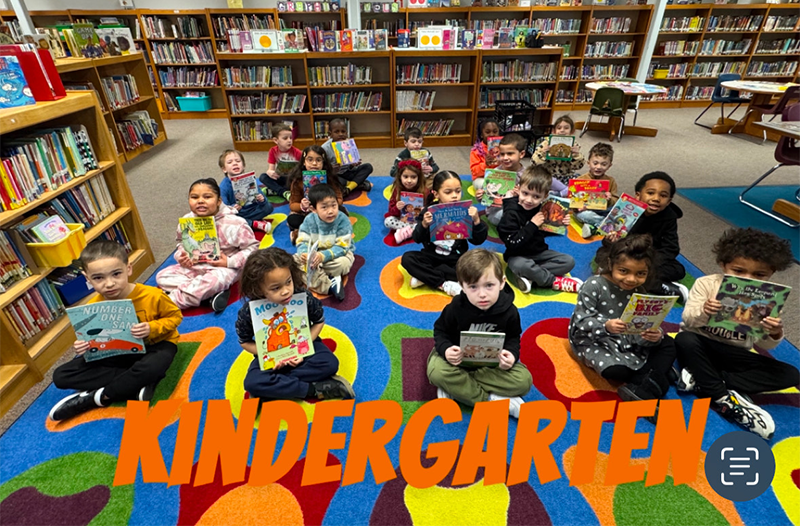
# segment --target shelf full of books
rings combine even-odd
[[[75,338],[63,308],[88,301],[90,291],[74,268],[73,261],[88,242],[102,237],[120,242],[128,250],[135,278],[155,261],[113,143],[104,115],[94,94],[70,92],[62,99],[0,111],[1,146],[0,151],[0,261],[0,337],[3,342],[3,352],[0,356],[0,414],[4,414],[31,386],[39,381]],[[71,283],[79,285],[77,297],[67,285]]]

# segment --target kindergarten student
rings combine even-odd
[[[583,282],[576,278],[564,276],[575,267],[575,259],[569,255],[550,250],[544,239],[544,233],[539,229],[545,220],[541,205],[548,195],[552,178],[543,166],[531,166],[519,178],[519,196],[505,199],[503,203],[504,212],[497,231],[506,248],[504,256],[511,272],[513,283],[522,293],[529,293],[533,285],[566,292],[577,292]],[[569,224],[569,214],[564,219],[564,224]]]
[[[318,145],[310,145],[303,150],[299,164],[295,168],[290,177],[290,193],[289,204],[291,213],[286,220],[291,232],[291,243],[295,243],[298,229],[303,222],[307,214],[311,212],[311,206],[304,189],[302,171],[325,171],[327,175],[327,183],[336,191],[338,206],[343,210],[342,204],[343,200],[342,191],[337,178],[333,176],[333,170],[329,160],[323,149]]]
[[[368,176],[372,174],[373,168],[371,164],[359,162],[354,165],[339,166],[336,162],[334,151],[332,143],[348,139],[348,131],[346,122],[340,118],[334,118],[329,123],[329,138],[322,146],[333,168],[336,173],[343,192],[344,198],[352,191],[358,188],[368,192],[372,189],[372,183],[367,180]]]
[[[63,398],[49,411],[50,420],[59,421],[71,418],[94,408],[106,406],[114,402],[128,400],[151,401],[157,383],[164,377],[176,354],[179,335],[177,329],[183,319],[180,310],[163,291],[151,286],[129,282],[132,271],[125,248],[120,244],[101,239],[89,244],[81,253],[80,260],[84,276],[98,295],[89,300],[90,304],[113,300],[130,299],[133,303],[139,322],[131,327],[131,335],[145,340],[146,353],[114,356],[91,362],[86,361],[84,355],[90,346],[89,342],[80,340],[74,341],[75,358],[54,370],[53,383],[60,389],[74,389],[82,391]]]
[[[606,379],[625,383],[618,390],[619,396],[626,401],[658,399],[665,395],[669,386],[669,376],[676,354],[674,340],[660,329],[649,329],[639,335],[624,334],[627,325],[620,318],[633,293],[645,293],[644,284],[653,273],[655,256],[650,236],[630,236],[613,243],[606,238],[596,257],[603,270],[602,274],[588,279],[579,292],[577,304],[569,324],[569,339],[573,353],[587,365]]]
[[[242,274],[241,291],[246,300],[239,310],[235,326],[239,341],[245,351],[255,354],[244,380],[244,388],[251,396],[267,401],[282,399],[298,399],[315,398],[323,400],[334,398],[351,399],[355,397],[352,387],[346,379],[336,375],[339,365],[338,359],[319,337],[325,322],[323,307],[320,301],[303,288],[304,277],[291,255],[280,248],[271,247],[254,252],[246,261]],[[263,299],[285,305],[289,303],[293,294],[306,292],[307,309],[314,354],[304,357],[298,357],[287,363],[277,365],[272,369],[262,371],[259,367],[255,334],[248,301]]]
[[[238,278],[240,270],[248,256],[257,249],[259,243],[255,238],[252,230],[242,218],[237,215],[235,210],[223,203],[220,198],[220,190],[215,180],[210,178],[197,180],[191,185],[189,193],[189,205],[191,212],[183,217],[214,217],[221,259],[208,263],[192,263],[192,257],[183,249],[181,227],[177,228],[177,247],[175,258],[178,264],[169,266],[158,273],[156,279],[158,286],[169,294],[174,303],[182,309],[198,306],[202,301],[213,297],[211,305],[215,313],[219,313],[225,310],[230,294],[229,288]]]
[[[272,205],[265,198],[262,192],[265,187],[261,182],[257,180],[257,186],[248,191],[252,191],[255,195],[255,201],[242,207],[237,201],[237,197],[234,192],[230,176],[244,174],[245,160],[241,152],[229,149],[224,151],[219,158],[219,165],[225,176],[220,184],[221,200],[227,205],[235,209],[240,217],[244,218],[251,227],[262,231],[268,234],[271,232],[271,222],[263,220],[273,211]]]
[[[607,210],[613,207],[619,197],[617,184],[614,177],[607,175],[607,171],[612,165],[614,152],[612,145],[605,143],[597,143],[589,151],[588,164],[589,172],[575,178],[583,180],[600,180],[609,181],[609,191],[607,195]],[[582,232],[582,238],[590,238],[598,232],[597,228],[607,216],[607,211],[589,210],[582,208],[575,211],[575,218],[583,223]]]
[[[310,266],[313,271],[311,280],[307,285],[309,290],[323,294],[331,294],[341,301],[345,299],[342,276],[348,274],[354,262],[353,230],[349,218],[339,210],[336,192],[328,184],[318,184],[309,189],[308,196],[312,213],[308,214],[299,229],[295,260],[305,270]],[[316,242],[318,246],[313,261],[308,261],[308,253],[311,245]]]
[[[572,147],[572,160],[568,161],[548,160],[546,157],[550,147],[548,138],[541,143],[532,156],[532,164],[545,166],[551,174],[556,182],[553,187],[562,197],[568,196],[568,189],[569,179],[575,178],[576,172],[584,166],[585,162],[583,155],[580,152],[580,147],[576,141]],[[574,122],[567,114],[557,118],[554,124],[553,135],[562,136],[575,136]]]
[[[519,361],[521,328],[520,315],[514,303],[514,292],[506,283],[499,257],[493,252],[483,249],[473,249],[464,254],[456,265],[456,273],[463,292],[456,296],[444,309],[434,325],[435,346],[428,357],[427,374],[429,381],[437,387],[438,398],[451,398],[470,406],[482,401],[509,400],[509,414],[518,419],[523,396],[529,392],[532,384],[532,377],[526,366]],[[484,366],[472,368],[461,365],[465,354],[459,345],[462,331],[473,331],[505,333],[504,342],[497,367]]]
[[[494,118],[489,118],[481,121],[478,128],[479,134],[479,139],[473,147],[470,153],[470,169],[472,177],[474,190],[478,190],[483,188],[483,180],[485,171],[487,167],[494,167],[499,163],[498,152],[491,152],[488,150],[487,141],[489,137],[496,137],[500,136],[499,124]]]
[[[425,185],[425,180],[422,174],[422,168],[420,162],[413,160],[400,161],[392,186],[388,212],[385,215],[384,225],[388,228],[395,231],[395,241],[399,244],[411,237],[414,230],[415,224],[410,224],[401,220],[402,215],[409,213],[405,206],[412,207],[401,200],[401,192],[407,192],[418,193],[424,196],[423,202],[427,202],[429,192]],[[419,214],[415,211],[414,218]]]
[[[282,123],[272,124],[271,128],[274,141],[276,145],[269,150],[268,157],[268,168],[266,174],[261,174],[260,179],[263,184],[267,187],[271,195],[279,195],[289,200],[290,193],[288,189],[289,179],[290,172],[282,170],[281,163],[292,165],[301,161],[301,151],[293,146],[293,130],[289,125]]]
[[[424,136],[422,131],[416,127],[409,127],[404,134],[404,141],[405,149],[399,153],[390,172],[390,176],[394,177],[400,162],[404,160],[412,159],[411,151],[420,150],[423,146]],[[439,167],[434,160],[432,155],[429,151],[429,157],[425,160],[421,160],[422,169],[426,182],[426,187],[430,188],[432,184],[432,178],[439,171]]]
[[[506,199],[518,194],[518,189],[520,177],[524,169],[521,160],[525,156],[526,140],[518,134],[512,133],[504,136],[499,145],[499,153],[498,158],[499,164],[497,168],[503,170],[517,172],[516,180],[517,186],[510,193],[506,195]],[[493,225],[497,226],[500,222],[503,215],[503,206],[489,205],[486,209],[487,220]],[[480,188],[475,187],[475,192],[476,198],[480,200],[483,197],[485,181],[481,181]]]
[[[775,429],[774,421],[768,412],[751,401],[747,395],[781,390],[800,384],[800,374],[794,366],[750,350],[754,345],[765,351],[775,348],[785,336],[781,318],[766,316],[759,323],[764,332],[763,336],[757,337],[751,332],[745,333],[707,326],[708,320],[724,307],[716,298],[724,274],[764,281],[770,280],[773,274],[790,266],[792,259],[790,243],[771,233],[750,228],[734,228],[726,231],[712,249],[723,273],[700,277],[694,283],[683,311],[681,331],[675,338],[679,363],[683,367],[677,385],[679,390],[696,392],[699,397],[712,399],[711,405],[726,418],[769,440]]]
[[[469,214],[473,221],[472,237],[468,240],[461,239],[451,240],[431,241],[430,226],[434,218],[426,206],[420,215],[412,236],[414,241],[423,245],[422,251],[407,251],[402,255],[401,264],[411,276],[410,287],[416,288],[426,285],[443,291],[450,296],[455,296],[461,293],[461,287],[457,281],[455,266],[458,260],[469,248],[469,242],[475,245],[480,245],[487,239],[488,227],[481,221],[476,208],[472,205],[469,209]],[[441,203],[450,203],[460,201],[462,190],[460,177],[453,171],[442,171],[435,174],[431,191],[433,199],[429,205]]]

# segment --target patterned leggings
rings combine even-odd
[[[198,306],[204,300],[212,297],[220,292],[229,288],[238,278],[239,273],[238,269],[221,268],[205,266],[192,268],[185,268],[178,265],[172,265],[159,272],[156,277],[157,283],[162,290],[166,291],[177,306],[182,309]]]

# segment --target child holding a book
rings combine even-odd
[[[427,375],[430,382],[437,387],[438,398],[450,398],[473,407],[478,402],[509,399],[509,414],[517,419],[523,401],[521,397],[528,393],[532,384],[532,377],[526,366],[519,361],[521,328],[520,315],[514,303],[514,293],[505,280],[500,259],[495,253],[484,249],[473,249],[464,254],[456,265],[457,278],[463,290],[444,309],[434,325],[435,346],[428,357],[427,366]],[[462,335],[470,331],[504,333],[504,338],[496,366],[482,366],[472,367],[465,363],[465,353],[461,347]]]
[[[429,192],[425,185],[421,164],[414,160],[406,160],[399,163],[391,189],[388,211],[385,215],[385,226],[394,231],[395,241],[399,244],[411,237],[416,223],[416,212],[414,216],[414,222],[408,222],[401,218],[410,216],[405,206],[411,206],[410,203],[405,203],[402,199],[402,192],[416,193],[423,195],[423,203],[427,201]]]
[[[241,152],[229,149],[224,151],[219,158],[219,164],[224,176],[220,184],[221,197],[224,204],[235,209],[240,217],[246,220],[251,227],[262,231],[268,234],[271,232],[271,222],[264,220],[273,210],[272,204],[266,199],[263,193],[265,186],[253,176],[253,183],[256,187],[252,189],[255,197],[253,201],[242,206],[239,203],[230,177],[243,174],[245,169],[245,159]]]
[[[716,298],[725,275],[762,281],[769,280],[775,272],[787,269],[792,263],[791,243],[771,233],[750,228],[736,228],[726,231],[712,249],[723,272],[698,278],[693,285],[683,311],[681,331],[675,338],[679,363],[682,368],[677,386],[680,391],[693,391],[700,397],[711,398],[711,405],[726,418],[769,440],[775,429],[774,421],[768,412],[752,402],[748,395],[782,390],[800,384],[800,374],[794,366],[750,350],[755,346],[765,351],[775,348],[784,337],[782,320],[778,317],[766,316],[760,321],[760,331],[742,332],[709,326],[710,319],[724,309],[732,310],[734,301],[725,305]]]
[[[320,301],[304,288],[304,275],[292,256],[280,248],[270,247],[251,254],[246,261],[242,274],[241,288],[245,301],[239,310],[235,326],[239,341],[244,350],[254,355],[244,380],[244,389],[252,396],[267,401],[282,399],[299,399],[314,398],[323,400],[332,398],[351,399],[355,397],[352,387],[346,379],[336,375],[339,365],[338,359],[319,337],[325,322],[323,307]],[[306,357],[299,356],[287,363],[277,365],[272,369],[261,371],[257,355],[256,331],[253,325],[249,305],[250,301],[263,299],[287,306],[296,293],[305,293],[309,326],[314,353]]]
[[[400,162],[409,159],[415,159],[415,154],[410,153],[413,151],[419,151],[423,149],[424,136],[423,132],[418,127],[410,127],[404,133],[404,144],[405,148],[398,154],[390,171],[390,176],[394,178]],[[432,177],[439,171],[439,167],[434,160],[432,154],[428,151],[427,155],[422,158],[416,159],[420,161],[426,182],[426,187],[430,188],[432,184]]]
[[[575,141],[571,148],[571,160],[565,160],[547,159],[550,149],[549,138],[543,141],[535,151],[531,159],[533,164],[545,166],[554,178],[553,190],[563,197],[568,196],[568,189],[569,179],[575,178],[576,174],[585,164],[585,160],[580,151],[580,147]],[[574,121],[567,115],[563,115],[554,121],[553,135],[560,136],[575,136]]]
[[[460,256],[468,251],[470,241],[473,245],[480,245],[487,239],[488,227],[481,221],[476,208],[471,205],[467,212],[473,223],[471,237],[467,239],[456,239],[432,241],[430,228],[433,222],[433,215],[428,209],[429,205],[455,203],[461,200],[462,190],[460,177],[454,172],[445,170],[437,173],[434,177],[430,196],[432,200],[421,212],[412,235],[414,241],[423,245],[422,251],[406,251],[401,258],[401,264],[411,276],[410,287],[416,288],[426,285],[443,291],[450,296],[457,296],[462,290],[457,280],[455,268]]]
[[[612,145],[605,143],[597,143],[589,150],[588,163],[589,171],[583,175],[575,177],[576,179],[605,181],[609,181],[609,190],[606,195],[607,201],[607,207],[606,211],[600,210],[576,209],[575,218],[583,224],[582,233],[582,238],[589,238],[598,233],[598,228],[607,215],[607,211],[611,209],[619,198],[619,192],[615,178],[606,174],[612,165],[614,153]]]
[[[627,237],[615,242],[605,239],[596,257],[603,270],[601,274],[589,278],[580,290],[577,303],[569,324],[569,339],[573,353],[586,365],[608,380],[625,383],[618,389],[619,396],[626,401],[660,399],[665,395],[669,387],[672,365],[676,356],[675,341],[660,328],[646,330],[640,334],[626,334],[627,324],[620,319],[633,293],[644,293],[647,280],[652,277],[655,261],[655,256],[650,235]]]
[[[301,154],[300,161],[294,169],[290,176],[290,191],[289,204],[291,212],[287,219],[287,223],[290,229],[292,245],[296,242],[297,232],[304,219],[311,211],[311,205],[306,195],[307,190],[304,186],[303,171],[323,171],[326,175],[326,181],[336,193],[339,206],[344,212],[342,190],[337,178],[333,176],[333,169],[325,152],[320,145],[310,145],[304,149]]]
[[[293,130],[289,125],[282,123],[272,124],[271,130],[275,144],[268,152],[268,167],[266,173],[260,175],[261,182],[267,187],[270,194],[282,196],[288,200],[290,194],[288,188],[290,175],[301,160],[301,151],[293,145]]]
[[[322,146],[335,172],[345,197],[352,191],[359,188],[367,192],[371,190],[373,184],[366,179],[373,173],[373,166],[369,163],[364,163],[360,161],[357,164],[340,166],[336,162],[336,157],[334,151],[333,143],[348,139],[349,134],[347,124],[344,119],[336,118],[330,121],[328,127],[329,138]]]
[[[549,249],[544,237],[544,233],[540,228],[545,221],[542,205],[549,193],[552,178],[544,167],[533,165],[521,175],[519,182],[519,195],[503,200],[503,215],[497,229],[498,233],[506,248],[504,256],[510,270],[513,284],[523,293],[529,293],[533,285],[565,292],[577,292],[582,284],[580,279],[564,276],[575,267],[575,261],[572,256]],[[564,224],[570,223],[568,214],[564,219]]]
[[[497,151],[490,151],[490,147],[487,140],[491,137],[500,137],[500,131],[498,122],[493,118],[489,118],[481,121],[478,127],[479,139],[472,148],[470,154],[470,170],[473,182],[473,186],[475,190],[482,189],[485,170],[488,168],[493,168],[497,166],[499,162]]]
[[[504,201],[509,198],[518,194],[518,187],[520,176],[524,170],[521,161],[525,154],[525,150],[527,142],[520,134],[512,133],[504,136],[500,142],[499,149],[497,169],[508,171],[516,172],[516,185],[514,189],[505,196]],[[488,221],[493,225],[497,226],[500,222],[503,215],[503,206],[492,205],[486,207],[486,216]],[[485,177],[475,190],[476,198],[480,200],[484,196]]]
[[[340,302],[345,299],[342,276],[347,275],[354,262],[353,230],[349,218],[339,210],[336,192],[328,184],[317,184],[309,189],[308,196],[312,213],[308,214],[299,229],[295,259],[298,264],[307,271],[310,277],[307,286],[309,290],[319,293],[334,295]],[[316,243],[316,251],[312,253],[309,248]]]
[[[184,237],[191,237],[191,232],[182,230],[180,224],[177,230],[177,249],[175,255],[177,263],[162,270],[155,277],[160,288],[167,292],[174,303],[182,309],[199,306],[204,300],[212,298],[211,305],[216,314],[225,311],[230,294],[229,288],[238,279],[240,270],[248,256],[257,249],[259,244],[247,222],[236,214],[234,209],[224,204],[220,197],[220,188],[214,179],[208,178],[195,181],[189,188],[189,206],[191,211],[183,218],[213,218],[216,237],[213,243],[218,244],[219,259],[204,263],[199,263],[193,254],[188,253],[184,247]]]
[[[60,389],[73,389],[81,391],[65,397],[50,410],[49,417],[55,421],[65,420],[97,407],[104,407],[114,402],[128,400],[151,401],[157,383],[164,377],[176,354],[179,335],[177,328],[183,319],[180,310],[160,289],[128,281],[133,272],[125,248],[120,244],[101,239],[91,243],[81,252],[80,261],[84,275],[97,294],[88,303],[128,299],[132,301],[139,322],[130,328],[131,336],[145,340],[145,353],[117,355],[94,361],[86,361],[84,355],[89,350],[90,342],[79,340],[74,341],[75,358],[57,368],[53,374],[53,383]]]

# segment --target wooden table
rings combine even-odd
[[[721,84],[723,88],[736,91],[748,92],[753,94],[747,110],[747,117],[743,123],[737,125],[737,120],[726,118],[719,118],[716,125],[712,127],[711,134],[729,133],[744,133],[759,138],[763,138],[763,129],[754,124],[761,121],[761,114],[757,111],[750,111],[754,105],[763,106],[768,106],[774,96],[783,94],[789,86],[797,85],[792,83],[783,83],[763,81],[728,81]],[[771,130],[767,130],[767,139],[777,141],[781,135]]]
[[[604,87],[609,87],[621,89],[625,96],[623,100],[623,106],[625,113],[630,105],[630,98],[636,96],[642,96],[659,94],[668,92],[667,88],[657,85],[634,82],[622,81],[599,81],[586,84],[585,88],[595,92]],[[613,141],[620,124],[620,119],[615,117],[609,118],[608,122],[590,122],[588,130],[595,131],[608,131],[610,141]],[[639,126],[631,126],[625,125],[622,133],[629,135],[656,137],[658,129],[654,128]],[[581,129],[584,125],[584,121],[575,123],[576,129]]]

